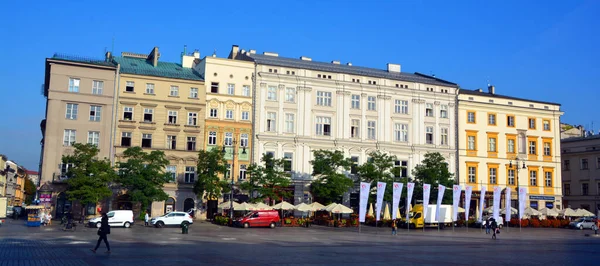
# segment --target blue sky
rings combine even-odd
[[[600,13],[600,1],[346,1],[199,1],[167,5],[162,1],[32,1],[37,3],[7,0],[0,11],[0,100],[0,153],[36,171],[39,158],[41,134],[38,123],[44,118],[45,98],[39,93],[44,77],[44,59],[56,52],[102,58],[106,49],[110,50],[114,39],[114,52],[125,51],[147,53],[155,46],[161,47],[161,60],[178,61],[184,45],[190,50],[199,49],[201,56],[210,55],[216,49],[218,56],[226,56],[233,43],[244,49],[278,52],[282,56],[291,57],[308,56],[320,61],[338,60],[368,67],[384,68],[386,63],[400,63],[404,72],[423,72],[458,83],[465,89],[485,88],[489,79],[496,87],[497,93],[514,96],[561,103],[564,114],[561,121],[591,127],[593,121],[596,132],[600,126],[600,121],[593,107],[600,98],[594,90],[597,85],[596,78],[600,77],[600,23],[596,16]]]

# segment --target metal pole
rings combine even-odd
[[[231,170],[228,169],[228,173],[230,173],[231,177],[230,199],[230,220],[232,223],[233,225],[233,191],[234,179],[234,175],[230,172],[233,171],[235,163],[235,151],[236,141],[234,138],[232,141],[233,146],[232,149],[232,159]]]

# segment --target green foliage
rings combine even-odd
[[[314,160],[310,161],[313,166],[313,172],[312,174],[315,179],[311,184],[311,191],[316,200],[325,204],[342,201],[341,200],[342,195],[347,192],[353,185],[353,181],[340,171],[344,170],[347,171],[351,168],[352,162],[349,158],[345,158],[342,151],[317,150],[313,152]]]
[[[285,198],[291,197],[292,193],[285,189],[290,186],[290,180],[287,173],[283,172],[285,161],[284,159],[274,159],[272,154],[263,154],[261,161],[264,165],[253,164],[249,166],[248,171],[250,178],[250,180],[241,184],[241,188],[251,194],[256,191],[258,193],[258,197],[252,199],[253,202],[261,201],[266,198],[278,200]]]
[[[74,151],[73,155],[63,155],[62,160],[63,164],[72,164],[67,173],[67,182],[68,186],[66,192],[69,200],[73,201],[77,200],[84,206],[88,204],[95,204],[104,199],[112,196],[112,191],[109,185],[116,179],[116,174],[107,158],[101,159],[97,158],[99,151],[95,145],[90,144],[73,143]]]
[[[430,199],[436,199],[438,191],[438,184],[444,185],[448,188],[452,187],[454,183],[453,174],[449,172],[448,165],[445,161],[445,158],[438,152],[425,154],[423,161],[413,169],[413,175],[415,184],[413,197],[417,200],[422,200],[423,196],[423,183],[431,184]],[[451,190],[448,190],[444,193],[443,204],[450,204],[452,201],[452,195]]]
[[[369,154],[369,160],[365,163],[357,167],[358,176],[361,182],[370,182],[372,187],[376,187],[378,182],[386,182],[386,190],[384,194],[384,200],[390,202],[392,201],[393,191],[393,184],[395,176],[399,176],[399,168],[394,168],[394,164],[397,159],[395,155],[388,155],[380,151],[374,151]],[[376,195],[371,195],[372,202],[374,202]]]
[[[205,199],[215,199],[222,196],[222,194],[230,192],[230,187],[229,182],[219,177],[223,175],[227,172],[227,162],[224,157],[225,156],[221,151],[220,147],[218,147],[208,151],[204,150],[199,150],[197,169],[198,177],[194,185],[193,192],[199,197],[204,196]]]
[[[31,204],[35,198],[36,190],[36,188],[33,182],[28,178],[29,177],[25,178],[25,183],[24,188],[26,196],[25,203],[27,204]]]
[[[168,195],[163,190],[163,185],[171,180],[170,174],[164,171],[169,163],[165,156],[164,152],[160,151],[152,151],[149,153],[144,152],[140,147],[131,147],[124,151],[123,156],[124,162],[119,162],[118,165],[119,172],[118,177],[118,181],[127,191],[133,201],[139,201],[142,205],[142,210],[144,210],[154,201],[164,201],[168,199]]]

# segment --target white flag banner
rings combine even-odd
[[[452,217],[453,221],[457,221],[458,211],[461,193],[461,189],[460,185],[453,185],[453,208]]]
[[[392,215],[392,219],[398,219],[397,214],[399,206],[401,196],[403,187],[403,183],[394,182],[393,185],[393,200]]]
[[[485,199],[486,187],[484,186],[482,186],[480,192],[480,198],[478,214],[478,221],[480,221],[481,223],[483,216],[483,210],[485,207]]]
[[[518,193],[519,201],[519,219],[522,219],[525,208],[525,204],[527,191],[526,188],[519,188],[519,195]]]
[[[505,221],[508,222],[510,221],[512,212],[511,201],[511,190],[508,186],[506,189],[505,198]]]
[[[365,218],[367,209],[370,186],[370,183],[365,182],[361,182],[360,185],[360,193],[359,214],[359,222],[365,222]]]
[[[423,187],[423,219],[427,220],[428,209],[430,194],[431,185],[429,184],[424,184]]]
[[[465,218],[467,222],[469,219],[469,213],[471,200],[472,192],[472,186],[466,186],[465,189]]]
[[[438,192],[436,206],[436,220],[440,221],[439,220],[441,219],[440,214],[440,206],[442,203],[442,201],[446,187],[442,185],[438,185]]]
[[[407,223],[408,223],[411,204],[414,188],[414,183],[407,183],[407,199],[405,208],[406,216]]]
[[[498,223],[499,219],[499,211],[501,194],[501,190],[499,186],[495,186],[493,189],[493,217]]]
[[[380,221],[380,217],[382,206],[384,194],[385,193],[386,183],[384,182],[378,182],[377,185],[377,190],[376,209],[376,221]]]

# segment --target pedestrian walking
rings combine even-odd
[[[149,219],[149,215],[147,210],[146,210],[144,218],[145,224],[144,226],[148,226],[149,224],[148,225]]]
[[[488,219],[487,218],[484,225],[486,230],[486,234],[490,234],[490,220]]]
[[[395,218],[393,221],[392,219],[392,235],[397,235],[397,226]]]
[[[496,234],[499,233],[499,229],[497,224],[495,220],[493,220],[491,224],[491,228],[493,233],[492,238],[492,239],[496,239]]]
[[[96,245],[94,249],[89,249],[93,252],[96,253],[96,251],[100,245],[103,240],[105,244],[107,249],[106,253],[110,253],[110,247],[107,239],[107,235],[110,234],[110,227],[108,223],[108,217],[106,213],[102,213],[101,223],[101,227],[99,229],[97,233],[99,237],[99,238]]]
[[[52,216],[50,212],[48,212],[46,216],[46,223],[47,225],[51,225],[52,220]]]

